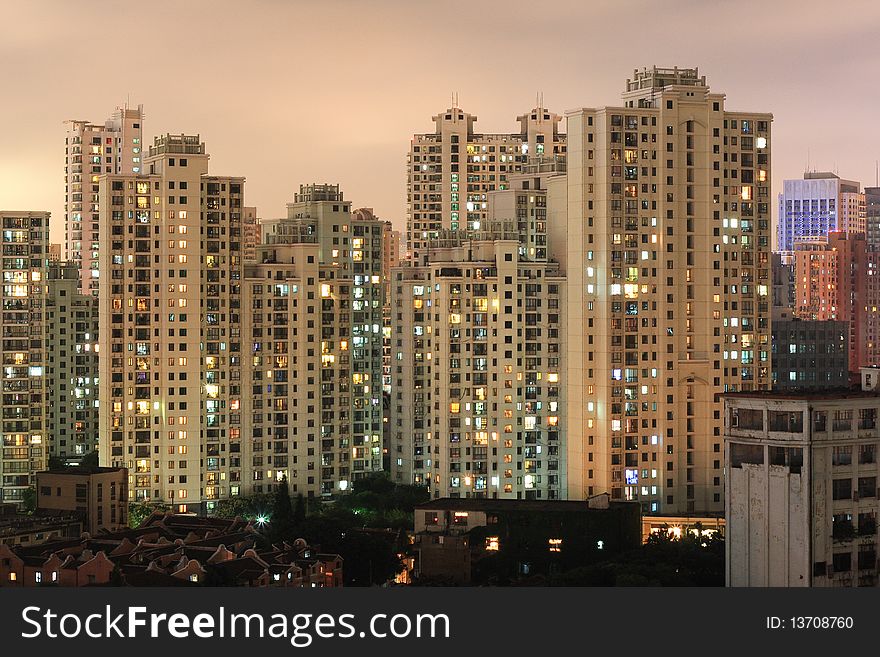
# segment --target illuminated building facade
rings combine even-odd
[[[777,230],[777,251],[794,251],[797,241],[824,239],[830,232],[865,233],[866,212],[865,195],[860,190],[860,183],[842,179],[835,174],[827,172],[806,172],[803,179],[783,180],[783,191],[779,196],[779,218]]]
[[[144,171],[137,175],[103,175],[100,179],[100,237],[108,248],[100,251],[99,265],[102,275],[99,299],[99,394],[100,464],[129,469],[128,491],[131,501],[167,503],[179,511],[211,511],[217,500],[228,496],[230,457],[241,451],[242,399],[241,277],[243,269],[241,217],[244,193],[244,178],[208,175],[208,156],[198,135],[165,135],[155,138],[144,161]]]
[[[302,185],[284,219],[264,220],[264,244],[257,248],[257,262],[248,265],[246,273],[246,327],[250,348],[247,377],[251,387],[245,403],[253,438],[242,457],[241,492],[260,492],[286,475],[292,491],[315,497],[347,491],[353,481],[382,469],[383,450],[382,371],[384,284],[382,280],[384,223],[370,213],[354,212],[337,185]]]
[[[825,239],[806,242],[796,242],[794,254],[796,285],[795,290],[796,296],[795,315],[806,320],[839,320],[848,324],[849,371],[855,373],[863,366],[876,364],[879,357],[876,338],[876,309],[878,304],[877,271],[878,262],[874,252],[870,251],[864,233],[848,234],[841,231],[832,231]]]
[[[75,262],[49,263],[47,280],[46,319],[48,335],[53,337],[47,341],[46,351],[47,401],[46,421],[50,455],[68,462],[77,462],[84,456],[98,449],[98,305],[95,296],[80,293],[79,270]]]
[[[480,231],[443,231],[430,245],[430,259],[427,265],[398,267],[392,271],[392,378],[390,464],[393,479],[402,483],[428,486],[433,497],[475,497],[521,499],[562,499],[566,490],[561,355],[564,282],[555,263],[530,257],[514,222],[488,221]]]
[[[548,180],[549,250],[560,260],[567,283],[567,416],[568,499],[581,499],[608,491],[612,499],[639,500],[645,514],[717,513],[723,509],[721,394],[728,391],[766,389],[770,384],[770,217],[771,114],[726,111],[724,94],[712,93],[696,69],[638,69],[625,87],[624,106],[580,109],[567,113],[567,175]]]
[[[488,196],[491,192],[508,189],[510,175],[518,173],[530,155],[552,156],[565,153],[565,135],[559,132],[560,116],[548,111],[540,101],[533,110],[519,117],[520,129],[517,133],[479,133],[475,131],[477,117],[462,110],[457,104],[434,117],[435,132],[413,135],[407,165],[407,247],[410,257],[418,264],[425,264],[425,250],[431,240],[443,229],[480,229],[481,223],[488,219]]]
[[[3,378],[2,414],[0,421],[2,448],[0,455],[0,503],[21,504],[27,491],[35,482],[35,473],[46,468],[48,456],[46,426],[46,335],[45,310],[49,212],[0,211],[3,280],[0,298],[2,305],[2,343]]]
[[[67,131],[65,142],[65,220],[66,258],[76,263],[80,271],[80,288],[83,293],[97,296],[99,280],[99,177],[104,174],[135,175],[142,173],[144,156],[142,140],[143,108],[131,109],[126,106],[118,108],[104,124],[95,124],[81,120],[66,121]]]

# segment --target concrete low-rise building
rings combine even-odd
[[[414,514],[414,547],[417,555],[416,579],[459,584],[478,584],[500,578],[515,580],[534,576],[544,577],[606,559],[625,551],[638,548],[641,542],[641,512],[639,503],[611,501],[609,494],[601,494],[584,501],[554,501],[472,498],[441,498],[416,506]]]
[[[880,432],[877,422],[880,406],[876,368],[864,368],[861,388],[815,391],[753,392],[730,394],[725,397],[726,542],[728,586],[817,586],[828,587],[873,586],[878,585],[877,517],[880,506],[877,457]]]
[[[128,518],[127,469],[123,468],[109,468],[80,466],[37,473],[37,509],[43,512],[68,512],[78,514],[83,520],[85,530],[93,534],[102,531],[113,531],[127,526]]]

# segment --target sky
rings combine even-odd
[[[246,205],[257,205],[260,217],[281,217],[300,183],[337,181],[354,207],[373,207],[381,218],[405,226],[405,160],[412,134],[433,131],[432,116],[447,109],[455,92],[463,109],[478,116],[476,129],[485,132],[516,131],[516,116],[532,108],[540,91],[548,108],[559,113],[581,106],[619,105],[626,78],[643,65],[698,67],[713,91],[726,93],[726,109],[773,112],[772,175],[776,195],[784,178],[800,178],[807,166],[873,185],[880,146],[878,125],[880,5],[872,0],[772,0],[556,0],[552,3],[521,0],[207,0],[128,2],[93,0],[4,0],[0,12],[0,209],[52,211],[52,242],[63,242],[63,169],[65,118],[103,122],[120,104],[145,105],[145,142],[164,132],[200,134],[211,156],[211,173],[246,176]]]

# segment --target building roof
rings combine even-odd
[[[604,510],[600,508],[590,506],[588,501],[533,500],[475,498],[440,498],[418,505],[415,509],[428,510],[440,510],[490,512],[583,512]],[[638,502],[620,501],[610,501],[611,506],[639,506]]]
[[[269,567],[294,570],[337,562],[330,570],[341,570],[341,558],[336,555],[317,554],[319,546],[310,546],[303,540],[275,545],[254,529],[251,522],[240,518],[206,518],[156,511],[137,529],[125,529],[93,537],[86,533],[77,538],[69,538],[32,545],[10,547],[15,555],[30,567],[40,568],[52,557],[60,560],[65,568],[75,568],[97,555],[103,555],[119,569],[126,584],[133,586],[190,585],[188,574],[195,565],[208,580],[199,577],[198,583],[211,582],[215,574],[231,585],[248,583],[262,586]],[[297,581],[287,578],[283,585],[297,585]]]
[[[115,473],[125,473],[126,468],[115,467],[83,466],[76,466],[47,470],[38,472],[37,474],[64,475],[89,475]]]
[[[749,391],[724,393],[723,398],[740,399],[752,398],[770,401],[774,400],[821,401],[832,401],[848,399],[871,398],[880,398],[880,391],[863,390],[859,387],[846,388],[839,387],[837,388],[815,389],[797,389]]]

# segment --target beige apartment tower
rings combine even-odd
[[[645,513],[723,512],[722,393],[766,389],[770,383],[770,216],[771,114],[727,111],[724,94],[712,92],[698,70],[653,68],[638,70],[626,84],[622,106],[580,109],[567,113],[567,175],[549,179],[548,206],[551,251],[559,258],[567,281],[567,429],[568,498],[581,499],[608,491],[613,499],[639,500]]]
[[[475,497],[517,499],[561,499],[565,497],[565,467],[562,366],[564,282],[555,263],[529,257],[516,221],[487,221],[480,230],[442,231],[430,244],[430,261],[423,266],[402,266],[392,270],[392,388],[389,450],[391,475],[398,483],[428,486],[433,497]]]
[[[197,135],[166,135],[155,138],[144,161],[144,171],[136,175],[103,175],[100,179],[100,237],[106,248],[100,251],[99,339],[100,465],[129,468],[128,496],[132,501],[165,503],[180,511],[210,511],[217,500],[228,496],[230,460],[241,451],[242,399],[241,278],[243,269],[241,217],[245,179],[209,175],[206,148]]]
[[[49,213],[30,211],[0,211],[3,280],[0,295],[2,306],[2,340],[0,353],[3,363],[3,377],[2,415],[0,422],[2,449],[0,456],[0,502],[19,505],[24,501],[26,492],[35,482],[35,473],[46,468],[48,455],[46,427],[46,334],[45,311]]]
[[[382,373],[385,286],[382,279],[386,224],[367,210],[353,210],[337,184],[301,185],[285,217],[263,222],[265,243],[257,247],[256,262],[248,264],[245,274],[244,325],[249,347],[245,373],[249,388],[243,405],[253,441],[247,441],[240,461],[233,459],[233,494],[267,493],[273,483],[287,477],[292,492],[318,498],[346,492],[356,480],[383,469],[384,438]]]

